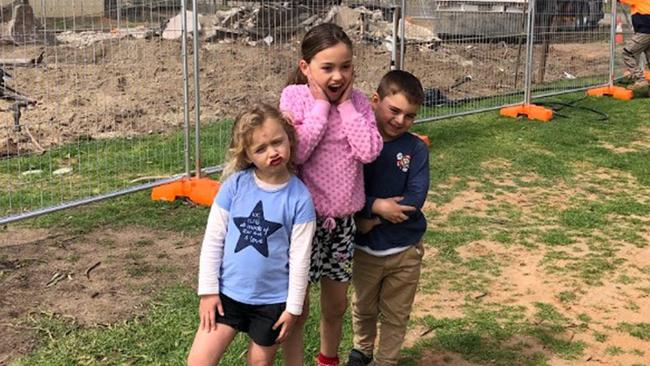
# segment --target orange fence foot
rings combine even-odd
[[[587,95],[592,96],[610,96],[616,99],[621,100],[632,100],[634,95],[633,91],[622,87],[612,86],[603,86],[605,87],[600,87],[587,90]]]
[[[644,73],[644,78],[649,81],[650,81],[650,70],[645,70]]]
[[[416,133],[411,133],[415,136],[421,139],[427,146],[428,147],[430,147],[430,141],[429,137],[425,135],[421,135]]]
[[[500,115],[506,117],[517,118],[520,116],[527,116],[528,119],[533,120],[538,120],[544,122],[550,121],[553,117],[553,110],[540,106],[532,104],[523,104],[515,106],[502,108],[500,111]]]
[[[151,200],[156,200],[173,201],[179,197],[187,197],[193,202],[200,205],[211,206],[218,191],[220,186],[220,182],[207,178],[193,178],[189,179],[185,178],[184,179],[153,188],[151,195]]]

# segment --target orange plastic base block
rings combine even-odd
[[[612,86],[603,86],[605,87],[600,87],[587,90],[587,95],[592,96],[610,96],[616,99],[621,100],[632,100],[634,95],[633,91],[626,89],[622,87]]]
[[[520,116],[526,116],[530,120],[538,120],[544,122],[550,121],[553,117],[553,111],[550,109],[532,104],[524,104],[515,106],[502,108],[500,111],[500,115],[506,117],[517,118]]]
[[[416,133],[413,133],[413,135],[421,139],[427,146],[428,147],[430,147],[430,141],[429,137],[425,135],[421,135]]]
[[[179,197],[187,197],[193,202],[200,205],[211,206],[218,191],[220,186],[220,182],[207,178],[193,178],[189,179],[185,178],[184,179],[174,182],[153,188],[151,195],[152,200],[174,201]]]
[[[649,81],[650,81],[650,70],[645,70],[644,73],[644,78]]]

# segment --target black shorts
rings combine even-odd
[[[268,347],[275,345],[281,329],[281,326],[274,330],[272,328],[279,318],[286,307],[285,303],[265,305],[252,305],[239,302],[223,294],[220,294],[221,301],[224,313],[223,317],[216,313],[216,322],[230,326],[239,331],[247,333],[254,343],[261,346]]]

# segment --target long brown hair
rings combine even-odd
[[[332,23],[323,23],[312,28],[306,33],[301,44],[301,53],[302,59],[308,63],[320,52],[325,49],[338,45],[340,43],[345,43],[352,51],[353,47],[352,42],[348,36],[340,26]],[[307,79],[298,66],[288,77],[287,85],[300,84],[307,84]]]
[[[288,137],[290,144],[290,151],[291,157],[287,163],[287,167],[290,172],[295,173],[295,167],[292,162],[296,146],[297,138],[296,132],[288,117],[283,114],[276,108],[268,104],[262,103],[256,105],[250,110],[243,113],[238,116],[232,130],[230,146],[228,152],[228,161],[222,173],[222,181],[234,173],[254,166],[248,159],[247,154],[247,148],[252,142],[253,131],[262,125],[265,121],[270,120],[276,121],[282,126]]]

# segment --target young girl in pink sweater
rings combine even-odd
[[[321,287],[320,352],[315,360],[318,366],[339,366],[338,350],[341,338],[343,318],[347,305],[347,291],[351,275],[355,230],[353,214],[362,208],[365,200],[362,165],[374,161],[382,149],[382,139],[377,129],[373,111],[365,94],[353,88],[354,74],[352,42],[342,29],[335,24],[325,23],[311,29],[305,36],[301,45],[302,59],[281,95],[280,109],[291,116],[298,135],[298,143],[294,160],[299,167],[300,176],[311,193],[317,213],[317,228],[312,249],[310,276],[310,283],[320,282]],[[302,327],[297,325],[294,332],[287,341],[284,351],[286,365],[303,365]],[[307,315],[308,302],[306,302],[301,320],[304,324]]]

